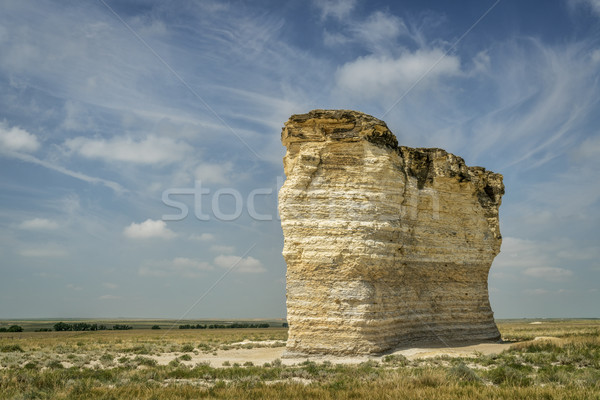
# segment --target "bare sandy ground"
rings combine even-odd
[[[206,363],[214,367],[224,367],[223,363],[232,365],[236,363],[242,365],[250,361],[255,365],[260,366],[266,363],[270,363],[278,359],[285,365],[294,365],[308,360],[320,363],[326,361],[336,364],[356,364],[370,360],[381,361],[384,356],[360,356],[350,357],[316,356],[293,358],[283,358],[285,347],[259,347],[250,349],[242,349],[220,350],[215,353],[207,354],[190,354],[192,358],[190,361],[182,361],[182,363],[192,366],[198,363]],[[414,348],[398,350],[390,354],[404,356],[409,360],[429,358],[445,355],[451,357],[474,357],[481,355],[497,354],[509,348],[513,343],[483,343],[474,345],[451,347]],[[185,353],[170,353],[158,356],[150,356],[160,364],[166,364]],[[271,344],[266,342],[243,342],[243,344],[254,343],[258,345],[266,345]]]

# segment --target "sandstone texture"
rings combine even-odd
[[[383,121],[359,112],[344,110],[315,110],[306,114],[294,115],[286,122],[282,132],[282,142],[287,148],[284,164],[286,180],[279,193],[279,209],[284,236],[283,254],[287,264],[287,315],[289,327],[286,355],[311,354],[351,355],[382,353],[396,348],[428,344],[447,346],[452,344],[500,339],[489,302],[487,283],[489,269],[501,246],[498,212],[504,190],[502,176],[480,167],[468,167],[462,158],[436,148],[410,148],[398,145],[397,140]]]

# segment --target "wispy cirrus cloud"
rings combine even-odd
[[[69,254],[67,250],[58,244],[43,244],[39,245],[34,246],[30,245],[19,250],[18,249],[18,254],[23,257],[34,258],[58,258],[67,257]]]
[[[138,274],[172,279],[136,279],[140,289],[153,294],[159,284],[170,296],[158,305],[167,318],[178,310],[175,300],[193,275],[192,289],[236,265],[245,278],[226,282],[256,280],[253,285],[275,300],[268,305],[271,315],[284,313],[284,263],[279,251],[282,239],[277,220],[266,226],[242,217],[234,222],[188,220],[162,225],[152,217],[168,212],[160,201],[161,192],[168,188],[193,186],[195,178],[216,185],[231,185],[244,196],[255,188],[270,187],[281,171],[280,128],[289,115],[317,108],[351,108],[381,117],[395,101],[404,96],[384,119],[404,146],[443,148],[505,176],[506,193],[500,212],[505,243],[491,271],[491,287],[497,287],[501,306],[512,290],[519,306],[497,311],[508,318],[534,298],[526,289],[543,291],[549,300],[563,288],[572,297],[578,287],[591,298],[598,272],[597,228],[598,224],[598,93],[600,50],[597,32],[584,26],[595,18],[595,0],[573,1],[572,13],[564,13],[564,4],[547,4],[560,23],[550,27],[550,20],[523,17],[531,7],[497,8],[445,57],[452,43],[475,21],[450,1],[433,9],[422,3],[335,1],[292,4],[280,7],[256,3],[206,1],[182,3],[174,9],[159,2],[107,2],[149,46],[145,46],[101,3],[73,3],[68,8],[51,1],[3,3],[0,19],[0,101],[4,129],[0,143],[0,160],[10,173],[2,175],[1,254],[12,275],[27,280],[32,267],[55,265],[82,274],[78,286],[115,293],[106,280],[127,288],[128,266],[140,266]],[[107,312],[141,314],[147,311],[123,299],[104,302]],[[200,97],[263,158],[258,161],[202,102]],[[256,258],[236,256],[236,249],[246,248],[249,241],[259,240]],[[19,225],[36,217],[58,223],[60,230],[43,229],[44,222]],[[248,302],[230,315],[250,316],[257,307]],[[77,198],[76,204],[61,204],[66,192]],[[275,216],[276,201],[257,204],[266,207]],[[48,298],[59,291],[48,282]],[[554,304],[545,306],[548,314],[558,313]],[[43,242],[51,235],[65,242]],[[472,2],[484,12],[487,4]],[[193,199],[181,195],[190,208]],[[225,310],[223,303],[209,312]],[[425,73],[414,89],[404,94]]]
[[[220,164],[202,163],[196,167],[194,171],[195,179],[200,181],[203,183],[209,183],[226,184],[230,182],[230,176],[233,170],[233,162],[225,162]]]
[[[156,277],[179,277],[196,278],[201,276],[205,276],[207,271],[211,271],[215,268],[210,263],[196,259],[184,257],[177,257],[171,260],[166,260],[148,261],[138,269],[138,274],[141,276]]]
[[[55,221],[43,218],[35,218],[23,221],[19,226],[20,229],[29,230],[54,230],[59,228],[59,224]]]
[[[343,19],[348,17],[355,7],[357,3],[357,0],[318,0],[313,2],[313,4],[320,12],[321,19],[324,20],[330,17],[337,19]]]
[[[600,0],[566,0],[567,4],[573,9],[579,8],[583,10],[589,9],[595,14],[600,17]]]
[[[191,152],[192,148],[189,144],[164,137],[149,136],[139,140],[128,137],[114,137],[108,140],[102,139],[93,139],[85,137],[77,137],[66,141],[65,145],[69,150],[87,158],[98,159],[109,162],[116,161],[146,164],[167,164],[179,161],[184,158],[187,153]]]
[[[531,267],[533,268],[528,268],[523,271],[523,274],[529,276],[536,278],[549,280],[554,281],[561,281],[570,277],[574,274],[572,271],[563,268],[553,267]]]
[[[210,248],[211,251],[218,253],[224,253],[229,254],[235,252],[235,248],[234,246],[224,245],[212,245]]]
[[[119,296],[111,294],[104,294],[106,295],[102,295],[97,299],[102,300],[117,300],[121,299],[121,296]]]

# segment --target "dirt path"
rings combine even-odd
[[[317,356],[294,358],[282,358],[285,347],[259,347],[250,349],[242,349],[220,350],[213,354],[203,354],[193,355],[191,360],[181,362],[191,366],[202,362],[207,363],[214,367],[220,367],[236,363],[241,365],[250,362],[258,366],[280,359],[283,364],[291,365],[303,362],[308,359],[319,363],[326,361],[336,364],[355,364],[370,360],[381,361],[383,356],[359,356],[351,357]],[[439,348],[414,348],[399,350],[391,354],[404,356],[410,360],[417,359],[430,358],[445,355],[452,357],[474,357],[478,354],[488,355],[501,352],[509,348],[514,343],[485,343],[475,345]],[[159,364],[166,364],[182,354],[176,353],[151,357],[157,360]]]

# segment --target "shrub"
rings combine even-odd
[[[176,358],[172,360],[167,364],[171,367],[177,367],[181,366],[181,363],[178,358]]]
[[[129,325],[123,324],[117,324],[113,326],[113,330],[129,330],[133,329],[133,327]]]
[[[114,355],[112,354],[106,353],[108,354],[104,354],[101,356],[99,361],[105,366],[113,365]]]
[[[191,355],[187,354],[185,354],[179,357],[179,359],[183,361],[191,361],[192,359]]]
[[[181,351],[182,352],[190,352],[194,351],[194,346],[190,344],[186,344],[182,346]]]
[[[158,364],[156,360],[148,357],[138,356],[137,356],[132,360],[135,362],[139,365],[150,366],[155,366]]]
[[[393,355],[387,355],[383,358],[382,362],[386,363],[403,366],[408,365],[409,361],[405,356],[401,355],[395,355],[391,354]]]
[[[274,367],[280,367],[282,366],[282,362],[280,358],[276,359],[270,364]]]
[[[527,386],[531,384],[531,378],[528,377],[526,373],[511,367],[507,366],[501,366],[494,369],[488,370],[488,376],[494,384],[506,384],[520,386]]]
[[[480,382],[481,380],[475,371],[474,371],[463,363],[461,363],[452,367],[448,370],[448,376],[459,380],[463,382]]]
[[[12,345],[6,345],[1,347],[0,350],[2,352],[24,352],[20,345],[14,344]]]
[[[63,369],[64,367],[62,363],[60,361],[56,360],[51,360],[45,365],[49,368],[52,369]]]
[[[7,330],[7,332],[23,332],[23,328],[21,326],[15,325],[11,325]]]
[[[143,345],[139,345],[141,346],[136,346],[132,348],[127,348],[122,351],[136,354],[152,354],[152,350],[147,347]]]
[[[161,329],[159,325],[153,325],[151,328],[151,329],[156,330],[157,330]]]
[[[26,369],[33,370],[37,370],[38,368],[38,364],[35,362],[29,362],[24,365],[25,370]]]

